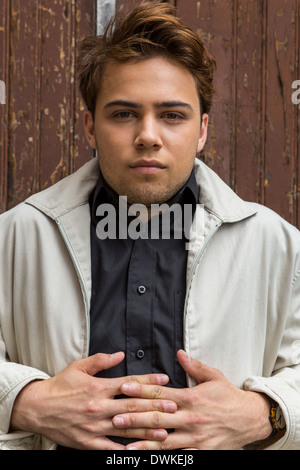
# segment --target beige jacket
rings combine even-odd
[[[196,177],[200,188],[200,203],[197,209],[192,231],[196,236],[190,239],[187,272],[187,290],[184,314],[184,339],[186,351],[194,357],[222,371],[227,378],[238,387],[265,392],[281,405],[287,424],[287,431],[284,437],[268,449],[300,449],[300,233],[273,212],[262,206],[242,201],[205,165],[197,160],[195,164]],[[49,449],[54,445],[39,435],[20,433],[8,434],[12,406],[17,393],[30,381],[55,375],[71,362],[88,354],[89,340],[89,305],[91,293],[90,218],[88,198],[98,178],[98,161],[94,159],[70,176],[48,189],[31,197],[26,202],[0,216],[0,448]],[[193,385],[193,380],[188,378],[189,387]]]

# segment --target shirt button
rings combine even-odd
[[[139,286],[137,290],[139,294],[143,295],[143,293],[144,295],[146,291],[146,287],[142,285],[140,286]]]
[[[143,350],[141,349],[136,352],[136,357],[139,359],[143,359],[143,358],[145,354]]]

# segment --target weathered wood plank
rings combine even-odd
[[[177,3],[178,14],[203,40],[209,50],[215,58],[217,63],[217,69],[215,75],[215,86],[217,93],[210,115],[209,134],[207,143],[204,152],[206,163],[211,167],[229,184],[231,183],[231,166],[234,158],[233,143],[231,137],[233,129],[234,115],[234,95],[235,91],[232,85],[234,81],[233,76],[234,69],[233,30],[233,6],[231,0],[221,0],[212,2],[188,0],[178,0]]]
[[[266,75],[267,79],[266,96],[267,107],[266,112],[266,156],[265,179],[265,196],[264,203],[291,222],[296,223],[295,217],[296,213],[294,205],[295,200],[292,196],[295,186],[295,173],[298,159],[295,149],[293,140],[295,136],[294,131],[294,110],[291,98],[291,86],[295,73],[295,45],[296,32],[295,28],[296,0],[273,0],[268,2],[267,62]]]
[[[264,37],[266,29],[265,19],[265,2],[261,0],[250,1],[244,0],[237,3],[236,18],[237,33],[235,39],[236,57],[234,86],[236,99],[235,104],[235,131],[234,135],[235,143],[235,165],[233,176],[232,186],[242,198],[253,201],[262,202],[264,167],[264,115],[265,111],[264,92],[265,87],[264,64]]]
[[[8,65],[9,55],[10,16],[10,0],[3,0],[0,4],[0,79],[5,83],[5,104],[0,104],[0,213],[6,210],[7,204],[7,183],[8,161],[8,123],[9,115],[8,111],[9,107],[9,69]]]

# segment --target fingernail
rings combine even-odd
[[[177,409],[177,407],[175,403],[171,402],[165,404],[164,409],[167,412],[175,412]]]
[[[191,359],[191,357],[186,351],[182,350],[181,350],[186,360],[190,361]]]
[[[117,352],[110,354],[111,358],[112,358],[125,354],[121,351],[120,351],[118,352]]]
[[[154,439],[158,440],[162,440],[166,439],[167,435],[165,431],[161,430],[163,431],[158,430],[156,431],[154,431],[153,435]]]
[[[133,446],[134,445],[130,445],[125,448],[128,450],[138,450],[137,447]]]
[[[125,426],[125,422],[124,418],[120,417],[114,417],[113,422],[114,425],[118,427],[122,427]]]
[[[123,385],[122,383],[121,389],[122,387],[122,391],[126,393],[132,391],[133,389],[133,384],[125,383]]]
[[[157,376],[158,381],[160,384],[164,384],[168,382],[169,381],[169,377],[168,376],[164,374],[161,374]]]

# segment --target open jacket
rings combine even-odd
[[[188,250],[186,297],[183,319],[185,350],[193,357],[221,371],[234,384],[243,389],[265,392],[280,404],[286,420],[287,430],[284,436],[268,449],[300,449],[300,233],[271,210],[257,204],[244,202],[211,170],[203,162],[195,161],[195,171],[200,193],[200,200],[196,210]],[[89,195],[95,186],[99,171],[97,159],[93,159],[76,172],[48,189],[32,196],[23,203],[0,216],[0,449],[55,449],[53,444],[43,437],[26,433],[9,433],[10,416],[15,397],[26,384],[35,379],[46,379],[56,374],[73,361],[87,356],[89,348],[89,306],[91,294],[90,225]],[[188,376],[188,386],[194,386],[194,380]]]

